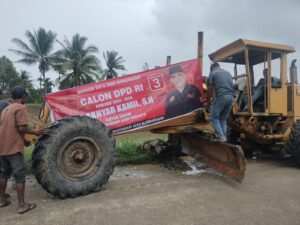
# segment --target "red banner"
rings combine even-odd
[[[54,120],[58,120],[68,116],[79,115],[86,115],[97,119],[102,122],[111,129],[114,133],[118,133],[147,126],[171,118],[188,113],[202,107],[203,98],[201,69],[199,60],[195,59],[159,68],[117,78],[76,87],[53,93],[46,95],[45,99],[51,111]]]

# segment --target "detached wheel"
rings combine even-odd
[[[41,186],[48,192],[61,198],[72,197],[89,194],[100,190],[103,184],[107,183],[108,179],[113,172],[115,163],[115,141],[107,127],[99,121],[85,116],[79,117],[71,117],[61,120],[53,125],[49,128],[50,132],[39,139],[35,147],[32,158],[33,163],[32,167],[34,175]]]
[[[300,120],[297,120],[294,124],[291,130],[291,132],[288,144],[288,152],[290,152],[296,163],[299,168],[300,166]]]

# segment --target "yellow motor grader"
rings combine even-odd
[[[250,154],[254,151],[285,151],[291,154],[298,166],[300,166],[300,87],[297,80],[297,69],[295,65],[296,60],[293,60],[290,69],[290,75],[288,79],[288,54],[296,51],[293,46],[240,39],[230,44],[225,46],[211,54],[209,56],[212,61],[221,63],[224,67],[231,67],[236,86],[236,100],[230,118],[228,122],[229,126],[228,138],[232,144],[240,144],[243,148],[245,154]]]
[[[50,110],[45,103],[45,105],[40,114],[39,119],[31,118],[35,125],[35,129],[39,129],[45,127],[49,127],[49,132],[43,135],[38,139],[33,136],[26,136],[27,140],[36,144],[32,156],[32,170],[37,180],[45,190],[52,194],[61,198],[72,197],[83,195],[100,190],[102,185],[106,183],[114,171],[115,161],[115,141],[114,136],[104,123],[90,117],[84,116],[67,116],[53,123],[49,124]],[[189,113],[173,118],[133,130],[135,131],[130,130],[116,135],[122,135],[132,132],[139,132],[146,131],[170,135],[170,140],[168,144],[179,143],[182,151],[192,156],[197,155],[198,159],[205,163],[210,167],[239,181],[244,178],[246,163],[243,152],[240,146],[224,143],[213,142],[209,140],[213,134],[213,130],[209,122],[209,115],[205,108],[200,108]],[[202,56],[203,34],[201,31],[198,35],[198,57],[201,62]]]

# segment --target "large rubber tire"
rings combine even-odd
[[[299,168],[300,166],[300,120],[297,120],[294,124],[291,130],[291,132],[288,143],[288,152],[290,152],[296,163]]]
[[[49,133],[40,137],[33,152],[32,161],[33,161],[32,168],[34,174],[39,184],[48,192],[60,198],[75,197],[80,195],[84,195],[100,190],[103,184],[107,183],[114,170],[115,162],[115,141],[111,133],[105,125],[98,121],[89,117],[83,116],[77,116],[64,119],[52,125],[49,129]]]

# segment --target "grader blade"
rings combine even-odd
[[[183,152],[193,156],[194,155],[200,154],[201,156],[199,160],[207,165],[207,166],[240,182],[243,180],[245,174],[246,164],[246,160],[244,156],[243,152],[240,146],[225,143],[217,142],[213,142],[209,139],[200,135],[195,134],[191,133],[181,134],[181,138],[182,150]]]

